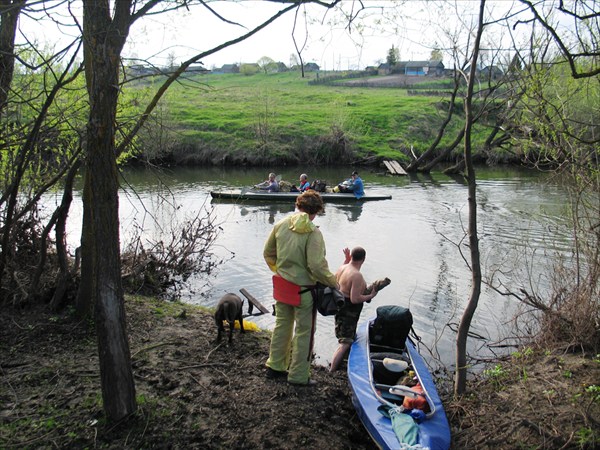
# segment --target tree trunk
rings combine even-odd
[[[416,159],[414,159],[406,168],[406,172],[413,173],[419,170],[420,165],[426,161],[432,156],[443,137],[446,129],[452,118],[455,108],[455,103],[460,83],[459,80],[459,76],[455,70],[454,82],[454,86],[445,120],[443,122],[440,126],[436,137],[432,143],[426,151]]]
[[[18,0],[14,1],[8,0],[0,0],[0,96],[0,117],[4,112],[10,88],[12,83],[14,71],[14,63],[15,57],[14,52],[16,31],[18,20],[21,10],[25,4],[25,0]]]
[[[88,246],[83,256],[90,258],[85,270],[91,270],[91,293],[95,308],[95,318],[98,340],[102,393],[105,413],[110,421],[120,420],[136,411],[135,389],[125,322],[124,299],[121,276],[118,205],[118,174],[115,149],[115,127],[117,103],[119,90],[118,82],[120,55],[129,30],[131,0],[121,0],[115,4],[114,20],[110,18],[111,4],[108,0],[84,0],[84,51],[87,85],[90,103],[90,113],[87,126],[86,155],[86,194],[84,198],[88,212],[84,217],[88,220],[84,244]]]
[[[75,177],[81,166],[81,159],[77,159],[69,171],[65,179],[65,184],[61,204],[57,210],[56,231],[56,248],[59,262],[60,274],[56,289],[50,304],[51,310],[55,311],[59,310],[64,301],[64,295],[67,290],[73,274],[70,270],[67,251],[66,238],[66,223],[70,207],[73,197],[73,185]],[[42,251],[46,250],[42,247]]]
[[[472,160],[471,141],[471,133],[473,121],[472,97],[481,38],[484,26],[483,19],[485,8],[485,0],[480,0],[479,20],[476,38],[474,43],[467,92],[465,100],[465,127],[464,150],[468,187],[468,208],[469,212],[468,223],[468,232],[470,249],[472,280],[470,297],[459,325],[456,342],[456,368],[454,394],[459,397],[465,392],[467,371],[466,362],[466,344],[471,322],[478,304],[481,287],[481,273],[477,226],[476,178]]]
[[[92,289],[93,268],[92,264],[93,256],[92,248],[93,244],[93,232],[90,207],[89,180],[86,174],[84,178],[83,195],[83,212],[82,231],[80,244],[81,260],[81,273],[79,286],[75,303],[76,314],[79,319],[83,319],[93,315],[94,306]]]

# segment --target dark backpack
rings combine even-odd
[[[311,184],[310,189],[312,189],[318,192],[326,192],[326,187],[327,183],[325,181],[319,180],[314,180]]]
[[[406,341],[413,324],[413,318],[409,309],[400,306],[388,305],[377,307],[377,315],[375,320],[369,330],[370,343],[372,344],[399,349],[404,349]]]

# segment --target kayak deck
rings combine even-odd
[[[276,202],[281,201],[295,201],[300,193],[296,192],[271,192],[251,190],[230,190],[226,191],[210,191],[212,199],[229,200],[251,200]],[[358,200],[352,193],[319,193],[324,201],[349,203],[356,202],[367,201],[388,200],[392,198],[391,195],[367,194]]]

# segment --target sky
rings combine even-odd
[[[302,53],[304,61],[317,63],[325,70],[339,70],[363,68],[384,61],[392,45],[402,50],[402,59],[429,59],[433,42],[423,38],[414,14],[419,8],[422,2],[410,2],[403,10],[411,10],[413,17],[410,21],[415,34],[421,37],[413,41],[405,38],[411,34],[406,23],[400,32],[392,26],[387,27],[382,23],[375,25],[373,16],[379,19],[382,11],[375,5],[385,3],[389,9],[393,3],[371,1],[369,8],[361,14],[360,31],[354,27],[349,28],[337,12],[328,12],[318,5],[306,5],[306,19],[304,10],[299,14],[294,34],[299,48],[306,42]],[[244,27],[224,23],[210,14],[202,14],[203,20],[199,20],[196,13],[185,16],[178,14],[175,20],[153,24],[154,33],[146,33],[143,26],[132,31],[132,54],[139,54],[141,48],[160,48],[183,56],[193,54],[194,50],[204,50],[246,32]],[[247,40],[206,59],[204,63],[206,67],[217,66],[227,63],[256,62],[259,58],[266,56],[289,65],[290,55],[296,53],[292,36],[295,14],[291,11]],[[274,12],[281,9],[283,5],[260,1],[215,4],[214,8],[218,13],[251,29]],[[174,42],[185,43],[173,47],[169,45]],[[343,5],[348,11],[351,1]]]
[[[428,59],[436,40],[426,22],[431,20],[428,2],[406,1],[395,11],[393,7],[399,3],[391,0],[363,0],[366,6],[353,26],[348,28],[339,11],[328,11],[320,5],[306,5],[299,14],[295,34],[298,45],[304,47],[302,54],[305,62],[316,62],[324,70],[359,69],[385,61],[389,49],[393,46],[400,50],[401,59],[419,60]],[[169,13],[145,17],[135,23],[131,30],[123,56],[132,58],[147,59],[158,65],[166,65],[170,59],[180,62],[243,34],[286,6],[280,3],[256,0],[252,1],[207,2],[214,12],[237,24],[225,23],[201,5]],[[291,54],[296,53],[292,36],[294,25],[294,11],[290,11],[246,41],[223,50],[202,60],[205,68],[218,67],[230,63],[253,63],[266,56],[289,65]],[[62,26],[48,20],[32,20],[25,17],[20,22],[29,39],[48,40],[55,45],[77,34],[77,28]],[[343,0],[342,9],[349,14],[355,13],[357,2]],[[68,15],[64,12],[63,24],[69,20]],[[78,13],[76,5],[71,11]]]
[[[363,69],[367,66],[385,62],[388,52],[392,46],[399,50],[400,60],[428,60],[434,47],[442,47],[445,65],[450,66],[452,62],[447,47],[449,34],[463,40],[469,37],[469,30],[477,17],[479,2],[472,0],[451,2],[372,0],[355,1],[343,0],[339,9],[329,10],[314,4],[303,6],[299,13],[294,35],[302,53],[304,62],[315,62],[324,70]],[[209,1],[205,3],[213,10],[197,5],[171,12],[147,16],[135,22],[130,31],[126,46],[122,54],[126,58],[148,60],[159,66],[166,66],[170,62],[179,63],[247,32],[288,5],[265,0]],[[220,51],[202,60],[203,65],[209,69],[232,63],[253,63],[265,56],[288,65],[296,52],[292,35],[295,13],[290,11],[247,40]],[[61,20],[38,20],[33,17],[22,17],[20,27],[29,40],[47,41],[56,47],[79,33],[78,27],[64,25],[73,20],[63,8]],[[510,1],[488,1],[489,11],[501,9],[505,11],[515,4]],[[349,28],[342,12],[348,15],[356,14],[359,3],[365,6]],[[81,13],[81,2],[73,2],[71,10],[76,17]],[[59,0],[43,2],[45,6],[65,3]],[[499,39],[493,37],[490,45],[497,46]],[[232,22],[228,23],[217,17],[217,15]]]

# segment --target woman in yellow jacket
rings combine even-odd
[[[296,212],[275,224],[264,246],[264,259],[274,273],[274,289],[276,321],[272,336],[269,357],[266,363],[268,378],[286,378],[291,384],[312,386],[317,383],[310,379],[311,341],[313,333],[313,302],[310,290],[305,288],[318,282],[331,287],[338,286],[335,276],[329,269],[325,255],[326,251],[322,233],[312,220],[323,210],[323,200],[317,192],[310,190],[298,196],[296,203]],[[280,289],[282,283],[285,289]]]

